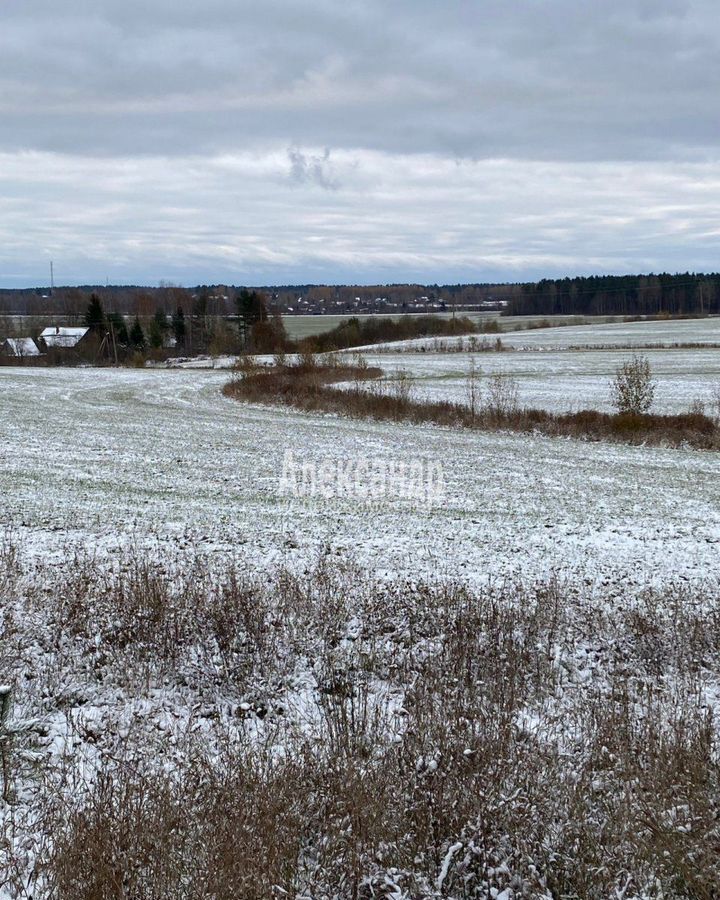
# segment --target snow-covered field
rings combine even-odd
[[[560,569],[627,576],[633,582],[684,574],[703,578],[714,570],[720,548],[720,457],[710,453],[594,444],[503,434],[470,434],[439,428],[355,421],[245,405],[224,398],[219,392],[228,375],[206,371],[37,369],[0,369],[0,493],[3,525],[12,527],[21,544],[43,557],[66,553],[68,543],[105,554],[134,543],[229,550],[262,564],[310,558],[326,544],[379,572],[446,574],[481,579],[490,574],[517,572],[533,578]],[[364,457],[392,462],[422,458],[443,463],[444,502],[430,506],[390,495],[369,505],[354,496],[286,497],[281,483],[285,450],[318,464]],[[510,356],[497,354],[498,364]]]
[[[591,408],[607,411],[611,410],[609,386],[616,368],[633,354],[628,350],[593,350],[577,351],[557,350],[520,351],[463,353],[365,353],[369,364],[381,367],[389,378],[400,369],[412,376],[416,397],[465,403],[468,396],[468,380],[472,358],[478,377],[498,372],[511,375],[517,379],[520,405],[562,412]],[[684,413],[695,399],[702,401],[708,408],[717,403],[720,386],[720,349],[642,350],[650,361],[656,383],[655,412]]]
[[[508,346],[533,348],[559,348],[614,345],[629,346],[664,345],[706,343],[720,345],[720,316],[711,318],[679,320],[629,322],[621,323],[604,323],[510,332],[501,338]]]
[[[588,324],[541,328],[521,328],[515,331],[512,326],[517,320],[498,320],[499,326],[510,325],[509,329],[496,335],[489,334],[453,337],[418,338],[395,342],[382,349],[390,351],[431,351],[445,348],[450,349],[472,350],[473,344],[491,343],[499,336],[504,346],[516,349],[537,350],[567,349],[593,347],[643,347],[656,346],[661,347],[690,344],[707,344],[720,346],[720,316],[701,319],[625,322],[595,322]]]
[[[350,420],[242,404],[221,395],[227,371],[0,368],[0,588],[8,601],[1,612],[0,678],[13,687],[12,797],[0,803],[0,897],[51,896],[35,862],[63,842],[47,821],[69,826],[70,810],[95,805],[93,815],[72,819],[64,876],[87,893],[83,872],[107,851],[142,883],[148,873],[126,859],[173,851],[186,879],[203,863],[154,812],[152,791],[124,824],[121,790],[114,802],[96,788],[97,771],[142,791],[166,773],[197,771],[197,756],[211,758],[184,820],[203,849],[224,829],[244,782],[218,814],[213,811],[219,780],[231,779],[263,740],[278,757],[344,766],[378,798],[403,783],[376,821],[394,807],[404,836],[407,795],[441,809],[450,784],[475,821],[480,811],[501,830],[474,840],[470,817],[436,832],[433,858],[406,857],[427,888],[413,888],[384,835],[362,870],[378,873],[377,897],[551,897],[523,846],[512,856],[518,822],[535,821],[539,804],[558,844],[536,848],[537,860],[574,858],[557,816],[573,827],[573,797],[593,798],[586,824],[626,821],[624,762],[602,757],[616,737],[633,759],[672,720],[668,747],[700,746],[691,733],[678,732],[677,702],[684,721],[704,723],[719,697],[717,652],[711,636],[720,552],[720,454]],[[360,461],[441,464],[443,493],[423,501],[389,491],[368,503],[351,491],[292,498],[282,484],[287,451],[319,468]],[[479,354],[479,365],[526,365],[525,384],[563,380],[566,392],[584,376],[597,387],[606,353]],[[696,856],[707,843],[672,782],[652,813],[674,828]],[[258,852],[255,820],[232,837],[250,885],[247,896],[331,896],[258,889],[266,854]],[[386,756],[339,755],[332,742],[348,706],[361,698],[374,711],[355,734]],[[655,898],[653,872],[623,858],[603,866],[603,880],[629,898]],[[460,384],[466,356],[400,354],[396,361],[423,380]],[[476,612],[463,595],[417,591],[423,577],[491,587],[511,604]],[[712,366],[713,352],[659,355],[654,365],[666,370],[668,396]],[[234,563],[241,588],[218,594],[231,611],[210,601]],[[342,855],[351,831],[341,815],[333,844]],[[279,808],[280,828],[299,789],[290,782]],[[23,573],[13,580],[7,547],[18,545]],[[167,577],[185,586],[173,600],[155,586]],[[269,800],[259,772],[251,810]],[[628,719],[614,716],[617,697],[627,697]],[[298,574],[299,581],[276,580],[281,564]],[[473,895],[462,873],[480,867]],[[502,821],[510,808],[511,843],[504,842]],[[496,763],[515,761],[500,785]],[[220,747],[233,746],[228,769],[223,769]],[[125,571],[123,592],[107,572]],[[263,598],[262,583],[274,579],[275,593]],[[291,841],[308,825],[301,811]],[[628,894],[629,871],[644,874]],[[499,714],[511,716],[512,728],[497,727]],[[331,563],[359,565],[334,575]],[[487,848],[500,854],[492,865],[483,861]],[[638,826],[627,820],[631,850]],[[390,369],[397,359],[382,355],[378,363]],[[704,769],[698,796],[709,795]],[[460,678],[445,677],[450,665],[458,665]],[[590,787],[578,792],[579,772]],[[150,844],[132,842],[149,831]]]

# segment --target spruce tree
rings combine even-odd
[[[164,310],[160,308],[157,308],[153,318],[153,322],[162,335],[163,334],[168,331],[169,327],[167,316]]]
[[[102,331],[105,321],[105,317],[100,297],[96,294],[92,292],[85,316],[85,323],[92,331],[97,332]]]
[[[149,334],[149,341],[151,346],[157,350],[163,347],[165,334],[168,329],[167,317],[163,310],[158,308],[155,313],[150,325]]]
[[[184,311],[181,306],[178,306],[176,311],[172,319],[172,327],[177,346],[185,346],[186,330]]]
[[[146,342],[145,335],[138,317],[136,316],[129,334],[131,344],[135,349],[140,350],[144,349]]]
[[[250,337],[253,326],[261,322],[265,322],[268,317],[266,304],[264,295],[255,291],[250,292],[244,287],[237,298],[236,302],[239,321],[239,329],[244,342],[247,343]]]

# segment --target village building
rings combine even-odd
[[[41,334],[39,340],[47,349],[76,349],[86,339],[91,329],[84,327],[75,327],[51,326],[44,329]]]
[[[35,357],[39,357],[41,353],[34,340],[30,337],[20,337],[18,338],[8,338],[4,340],[0,346],[0,352],[3,356],[16,359],[21,359]]]

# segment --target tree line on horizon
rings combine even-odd
[[[672,316],[720,314],[720,273],[703,274],[681,273],[672,275],[662,274],[611,276],[596,276],[556,279],[544,279],[536,283],[521,285],[519,293],[510,300],[507,313],[514,315],[567,315]]]
[[[269,311],[267,297],[259,292],[244,289],[237,294],[235,314],[228,318],[209,314],[207,306],[196,298],[187,315],[181,302],[172,311],[160,305],[144,316],[128,316],[107,307],[98,293],[90,293],[84,313],[74,321],[86,326],[88,332],[71,348],[48,346],[39,341],[45,352],[34,364],[67,365],[90,362],[96,364],[141,364],[148,359],[160,361],[171,356],[270,354],[330,352],[370,344],[410,338],[475,333],[478,329],[476,323],[464,316],[442,317],[430,315],[392,317],[388,316],[349,317],[332,329],[295,340],[288,337],[281,314]],[[30,336],[37,341],[41,330],[38,326]]]
[[[398,310],[412,312],[419,303],[427,301],[428,313],[434,304],[443,304],[449,309],[476,305],[497,295],[497,299],[508,299],[515,288],[511,285],[464,284],[442,285],[397,284],[393,285],[310,285],[238,286],[222,284],[211,284],[187,288],[173,285],[150,287],[131,285],[91,285],[56,287],[51,294],[48,288],[26,289],[0,289],[0,315],[48,315],[60,313],[66,316],[82,317],[90,293],[97,293],[108,307],[126,316],[149,316],[157,305],[174,309],[181,304],[187,317],[195,304],[205,305],[209,316],[230,316],[235,314],[238,296],[244,291],[260,293],[265,297],[270,312],[279,312],[285,315],[304,312],[357,313],[357,303],[372,306],[375,299],[382,298]]]
[[[157,307],[154,313],[144,324],[137,314],[129,326],[124,316],[116,312],[106,312],[101,299],[96,293],[91,294],[83,321],[94,335],[97,347],[103,344],[107,358],[126,358],[129,353],[157,352],[172,347],[173,353],[184,352],[195,354],[204,352],[270,354],[290,352],[326,352],[375,343],[419,337],[473,333],[478,330],[476,324],[466,317],[441,318],[436,316],[374,317],[362,320],[356,317],[350,317],[331,330],[295,341],[288,338],[281,315],[268,313],[267,298],[259,292],[243,290],[236,297],[236,317],[233,323],[201,315],[205,311],[194,306],[192,315],[186,317],[180,305],[170,314],[163,308]]]
[[[297,312],[296,302],[301,296],[319,304],[317,310],[338,313],[333,303],[358,298],[362,301],[381,294],[398,307],[394,312],[412,311],[411,300],[426,296],[430,303],[441,302],[447,310],[460,311],[483,300],[505,301],[505,315],[600,315],[639,316],[720,314],[720,273],[663,273],[614,276],[585,276],[541,280],[537,282],[512,284],[400,285],[306,285],[245,288],[223,285],[201,285],[191,289],[169,285],[154,288],[133,286],[81,287],[57,288],[52,296],[34,291],[0,290],[0,315],[62,316],[81,322],[91,293],[98,294],[106,308],[124,317],[136,317],[147,322],[159,308],[171,317],[180,309],[186,320],[193,319],[195,325],[206,320],[237,317],[240,298],[249,295],[262,296],[269,319],[275,313]],[[206,337],[199,326],[187,337],[194,345],[196,336],[201,344]]]

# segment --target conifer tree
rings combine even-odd
[[[105,321],[105,317],[100,297],[96,294],[92,292],[85,316],[85,323],[92,331],[97,332],[102,331]]]
[[[178,306],[176,311],[172,319],[172,328],[175,339],[178,346],[185,346],[186,331],[185,318],[184,312],[181,306]]]
[[[130,342],[127,328],[123,317],[119,314],[114,312],[107,315],[107,323],[113,334],[116,345],[123,346],[127,346]]]
[[[156,349],[163,348],[165,334],[169,328],[166,315],[162,309],[158,308],[155,313],[150,325],[148,338],[151,346]]]
[[[136,316],[129,334],[131,345],[138,350],[142,350],[146,345],[146,339],[139,318]]]
[[[268,318],[267,307],[264,295],[255,291],[250,292],[244,287],[237,298],[236,302],[239,321],[239,329],[244,342],[248,342],[254,325],[261,322],[265,322]]]

